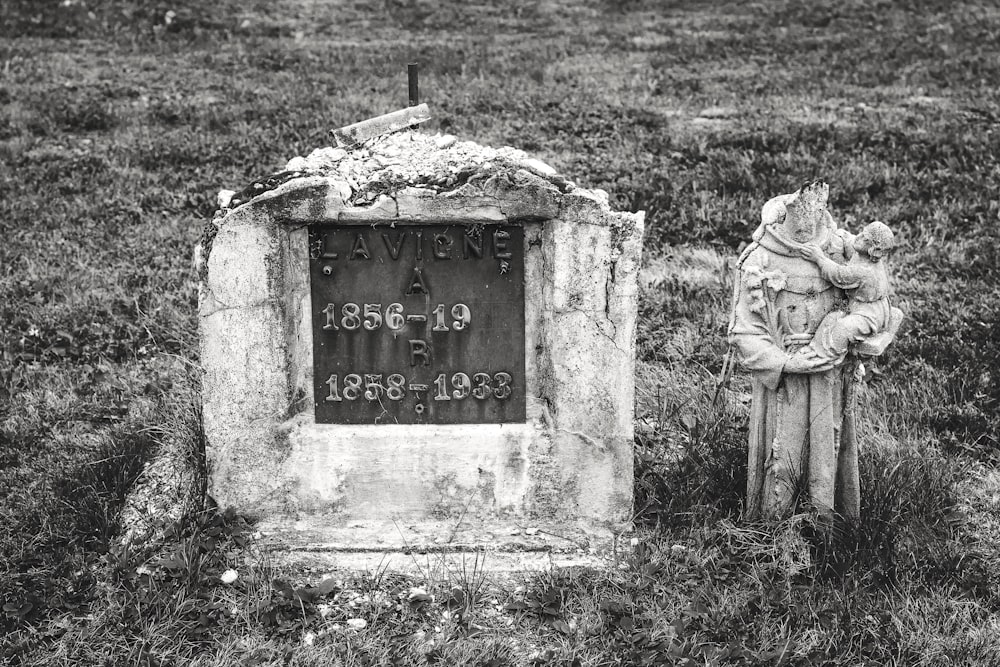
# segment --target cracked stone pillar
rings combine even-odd
[[[401,570],[416,562],[412,555],[485,551],[488,570],[592,562],[610,549],[632,518],[633,462],[634,345],[643,215],[611,211],[605,193],[576,187],[546,165],[514,149],[493,149],[450,138],[403,131],[349,150],[326,148],[290,162],[286,171],[219,198],[221,208],[202,240],[200,307],[204,415],[210,496],[255,519],[274,558],[306,564],[366,568],[384,563]]]

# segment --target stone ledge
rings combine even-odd
[[[285,170],[254,181],[239,192],[224,190],[220,192],[218,219],[249,203],[285,197],[293,190],[326,183],[335,184],[342,201],[346,206],[365,207],[380,195],[391,194],[406,186],[418,186],[436,194],[448,194],[472,184],[480,193],[497,196],[487,182],[503,178],[522,187],[527,179],[535,181],[535,189],[548,189],[555,193],[572,192],[576,186],[550,166],[520,150],[509,147],[496,149],[469,141],[459,141],[450,136],[434,136],[412,131],[406,131],[375,138],[349,150],[329,147],[317,149],[307,157],[296,157],[289,162]]]
[[[313,526],[270,530],[268,525],[262,523],[259,547],[277,564],[294,567],[358,571],[384,569],[417,573],[431,566],[451,565],[460,568],[477,560],[479,570],[494,572],[528,572],[570,567],[606,567],[623,557],[628,548],[626,534],[579,522],[550,525],[521,520],[483,523],[479,521],[461,522],[436,521],[399,524],[389,521],[353,521],[342,527]],[[449,541],[443,540],[442,535],[450,535]]]
[[[217,231],[231,224],[253,224],[258,216],[295,223],[319,221],[353,224],[405,221],[420,223],[493,223],[570,218],[582,224],[622,228],[630,224],[629,215],[612,212],[606,191],[579,188],[545,163],[517,149],[506,147],[496,149],[466,141],[408,131],[377,138],[352,149],[319,148],[308,157],[293,158],[286,171],[258,180],[238,193],[226,190],[220,192],[219,209],[203,234],[196,260],[202,280]]]
[[[284,551],[265,551],[273,565],[283,568],[312,571],[357,573],[386,571],[404,575],[426,577],[431,573],[443,571],[454,572],[471,571],[474,563],[477,571],[501,574],[531,573],[573,568],[608,569],[614,566],[615,559],[586,554],[556,554],[545,552],[505,552],[458,551],[445,553],[406,553],[399,551]]]

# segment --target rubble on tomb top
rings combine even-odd
[[[406,130],[373,138],[351,148],[325,147],[314,150],[308,156],[291,158],[283,172],[256,181],[239,193],[232,193],[228,201],[219,201],[223,208],[234,208],[292,179],[311,176],[328,176],[350,187],[351,194],[348,200],[352,205],[360,206],[372,203],[381,195],[407,187],[428,188],[438,192],[448,191],[502,173],[513,173],[524,170],[544,179],[565,192],[575,189],[575,184],[561,176],[554,168],[518,149],[510,147],[494,148],[469,141],[460,141],[451,135],[432,135],[411,130]]]

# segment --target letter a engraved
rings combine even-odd
[[[410,366],[418,366],[418,358],[422,358],[423,361],[422,366],[430,366],[430,354],[426,341],[419,339],[412,339],[407,342],[409,342],[410,352]]]
[[[410,281],[410,285],[406,292],[407,295],[418,294],[429,294],[429,291],[424,280],[421,269],[417,267],[414,270]]]
[[[383,233],[382,236],[383,240],[392,260],[398,260],[401,248],[405,237],[404,233],[400,232],[397,236],[396,242],[392,242],[388,233]]]
[[[364,237],[362,234],[357,234],[353,247],[352,247],[350,259],[352,260],[359,259],[370,260],[370,253]]]

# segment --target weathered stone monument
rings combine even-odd
[[[631,519],[635,317],[643,215],[611,212],[606,193],[579,188],[523,153],[404,130],[293,159],[286,170],[241,192],[220,194],[220,210],[203,237],[200,311],[204,414],[210,495],[219,503],[257,519],[265,544],[288,560],[375,566],[388,554],[487,551],[487,567],[517,567],[578,559],[609,548]]]
[[[838,227],[827,209],[828,185],[813,181],[792,194],[776,196],[763,206],[761,224],[738,262],[740,276],[735,285],[729,337],[744,366],[751,371],[753,388],[749,440],[747,516],[783,517],[799,505],[809,505],[823,516],[857,517],[861,509],[854,407],[863,358],[881,355],[897,334],[904,313],[890,305],[888,277],[882,259],[892,245],[892,232],[881,222],[870,223],[856,236]]]

